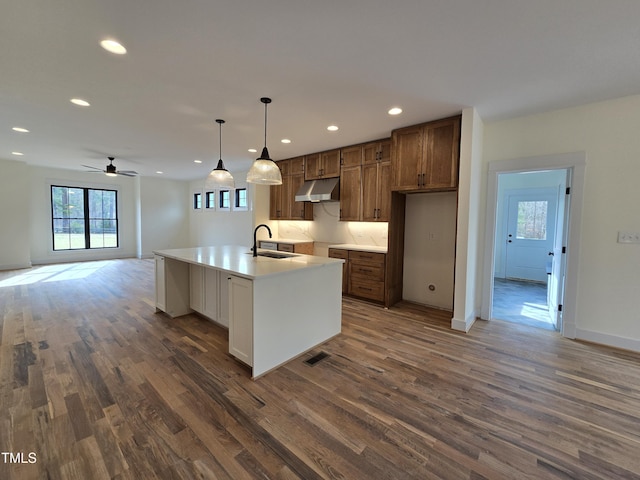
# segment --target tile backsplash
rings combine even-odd
[[[339,221],[340,202],[314,203],[314,221],[278,221],[278,238],[297,240],[308,240],[316,242],[316,255],[326,255],[328,245],[345,243],[350,244],[381,246],[386,247],[388,236],[388,222],[343,222]]]

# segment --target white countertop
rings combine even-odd
[[[387,253],[387,247],[376,246],[370,245],[346,244],[335,244],[333,245],[329,245],[328,248],[340,249],[362,251],[366,252]]]
[[[312,240],[298,240],[294,239],[272,238],[259,238],[258,241],[270,242],[277,243],[296,244],[307,243],[314,243],[314,241]]]
[[[249,248],[245,246],[229,245],[225,246],[197,247],[177,249],[157,250],[154,254],[181,261],[225,271],[244,277],[252,279],[273,275],[283,274],[306,269],[322,267],[326,265],[345,262],[341,259],[337,259],[299,254],[294,254],[289,258],[277,259],[259,256],[254,258]],[[272,252],[268,250],[259,249],[259,251]]]

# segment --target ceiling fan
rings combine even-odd
[[[128,170],[117,170],[115,165],[113,165],[114,157],[107,157],[110,163],[105,166],[107,167],[103,170],[99,168],[87,165],[83,165],[84,167],[94,169],[88,172],[97,173],[99,172],[104,173],[108,176],[115,176],[120,175],[132,177],[137,175],[137,172]]]

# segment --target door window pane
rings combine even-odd
[[[546,240],[547,215],[548,201],[518,201],[518,208],[517,231],[516,235],[517,239],[534,240]]]

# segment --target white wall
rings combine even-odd
[[[483,263],[481,254],[483,247],[485,212],[482,208],[485,204],[486,192],[483,193],[482,185],[486,187],[486,178],[483,174],[482,161],[483,151],[484,125],[477,111],[472,108],[465,108],[462,114],[459,175],[458,202],[456,238],[456,255],[453,317],[451,324],[454,330],[468,331],[479,315],[482,295],[481,280]]]
[[[403,280],[403,299],[426,305],[453,311],[457,196],[457,192],[442,192],[440,193],[416,194],[407,195],[406,204]],[[430,291],[428,285],[433,285],[436,290]]]
[[[204,179],[191,182],[189,186],[189,194],[188,214],[191,246],[236,245],[246,245],[249,250],[253,243],[253,230],[257,224],[266,223],[272,226],[268,221],[269,211],[269,186],[247,184],[244,180],[247,172],[243,172],[231,172],[235,180],[236,188],[247,188],[248,209],[244,211],[236,211],[232,209],[228,211],[222,211],[218,209],[209,210],[203,209],[195,211],[192,207],[192,197],[195,192],[204,192]],[[268,238],[267,230],[261,229],[259,238]],[[277,235],[277,230],[272,228],[273,235]]]
[[[30,228],[30,210],[31,198],[29,176],[29,169],[26,163],[22,162],[5,160],[0,160],[0,270],[31,267],[31,261],[29,248]]]
[[[132,257],[136,255],[136,204],[134,179],[129,177],[108,177],[104,175],[68,170],[29,166],[30,185],[29,189],[31,198],[30,221],[30,253],[32,263],[37,264],[92,260],[114,258]],[[110,249],[62,251],[53,252],[52,244],[51,201],[50,188],[51,184],[56,185],[116,189],[118,193],[119,248]]]
[[[137,255],[142,258],[151,257],[154,250],[172,248],[190,247],[189,230],[189,218],[186,214],[189,210],[190,205],[189,184],[185,182],[153,177],[139,177],[135,179],[139,184],[139,215],[138,219],[139,245],[137,249]]]
[[[640,311],[638,300],[640,281],[640,245],[617,244],[617,232],[622,230],[640,232],[640,217],[636,208],[640,203],[640,136],[637,129],[640,124],[640,96],[632,96],[583,106],[486,124],[484,139],[484,164],[493,161],[580,151],[586,152],[586,165],[582,226],[580,232],[571,232],[572,237],[578,234],[580,241],[579,276],[577,288],[576,337],[640,351]],[[481,186],[486,190],[486,180]]]

